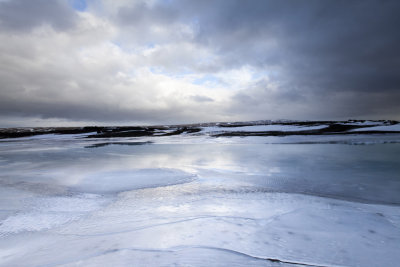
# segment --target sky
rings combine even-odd
[[[278,1],[262,0],[97,0],[0,0],[0,127],[165,124],[223,121],[271,120],[276,119],[311,120],[387,119],[400,120],[400,1],[282,0]]]

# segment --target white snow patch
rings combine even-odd
[[[322,129],[328,127],[328,125],[305,126],[287,125],[256,125],[252,126],[230,127],[204,127],[201,132],[203,133],[218,132],[255,132],[276,131],[280,131],[284,132],[289,131],[302,131],[315,130]]]
[[[364,126],[371,126],[384,125],[387,123],[384,121],[373,121],[368,120],[366,121],[360,122],[362,121],[357,121],[351,122],[353,121],[340,123],[339,124],[343,125],[347,125]]]
[[[386,125],[371,127],[360,128],[351,130],[353,132],[371,131],[400,131],[400,123],[392,125]]]

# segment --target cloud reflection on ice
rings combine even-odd
[[[0,266],[33,265],[95,266],[101,264],[119,266],[135,264],[162,265],[188,265],[205,266],[219,262],[239,266],[284,266],[290,262],[321,265],[367,266],[391,266],[400,260],[398,253],[400,218],[399,144],[355,146],[333,144],[150,144],[131,146],[113,145],[89,148],[79,140],[74,143],[64,144],[55,149],[45,149],[43,143],[20,143],[32,149],[0,147],[0,236]],[[274,262],[268,259],[279,259],[284,263]]]

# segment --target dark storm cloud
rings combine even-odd
[[[59,30],[64,30],[74,26],[76,17],[74,10],[68,5],[68,2],[59,0],[28,0],[30,1],[22,0],[7,0],[0,3],[0,29],[7,30],[28,31],[37,26],[47,24]]]
[[[384,87],[386,91],[398,88],[400,78],[399,73],[400,61],[399,57],[400,33],[397,28],[400,23],[400,2],[396,1],[262,1],[227,1],[226,5],[220,4],[218,11],[210,12],[215,7],[210,3],[205,9],[204,16],[200,16],[199,40],[215,47],[226,57],[227,64],[251,64],[268,67],[270,65],[278,64],[291,74],[302,84],[311,79],[326,87],[345,90],[351,89],[363,91],[370,89],[375,90],[379,87]],[[269,40],[276,40],[276,46],[268,47]]]
[[[400,79],[400,32],[397,28],[400,24],[400,1],[277,1],[169,1],[168,12],[161,12],[172,23],[172,19],[194,25],[196,33],[193,41],[211,49],[221,57],[219,61],[205,69],[197,71],[212,71],[250,65],[272,72],[271,77],[280,84],[283,92],[276,94],[271,98],[265,92],[253,97],[259,101],[285,101],[291,102],[293,98],[302,101],[307,97],[312,105],[319,108],[329,107],[331,112],[342,117],[362,114],[368,116],[368,109],[384,116],[400,116],[400,105],[393,106],[390,113],[386,113],[388,104],[399,101]],[[162,7],[157,5],[151,8],[144,4],[127,9],[121,9],[119,23],[127,24],[134,23],[130,18],[137,18],[139,14],[144,14],[148,17],[163,18],[159,15]],[[251,92],[241,92],[234,98],[238,100],[242,96]],[[347,108],[334,110],[338,107],[352,105]],[[330,100],[339,102],[326,105]],[[239,101],[234,101],[234,105],[240,105]],[[354,110],[354,106],[358,106],[360,110]],[[316,101],[320,101],[324,105],[319,105]],[[175,11],[180,10],[179,15]]]
[[[132,107],[131,109],[125,109],[117,107],[113,104],[106,104],[92,103],[89,101],[85,103],[65,102],[61,100],[52,102],[34,101],[27,99],[19,100],[7,98],[3,98],[0,107],[0,113],[2,116],[19,117],[24,117],[28,118],[33,115],[38,116],[43,119],[48,119],[61,118],[73,121],[88,121],[92,124],[100,123],[104,123],[109,125],[115,123],[128,123],[133,121],[139,123],[147,122],[166,123],[172,124],[178,121],[184,121],[190,119],[197,121],[201,121],[201,114],[191,114],[188,110],[185,114],[180,112],[181,107],[177,106],[166,109],[161,109],[157,107],[149,107],[145,109]],[[29,113],[25,112],[29,109]]]

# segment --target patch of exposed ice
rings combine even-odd
[[[100,193],[112,193],[144,188],[164,186],[189,182],[195,179],[195,175],[181,170],[161,168],[150,168],[148,169],[129,169],[105,171],[93,172],[83,176],[78,180],[76,184],[70,185],[70,188],[83,192]]]
[[[207,134],[201,135],[186,135],[172,136],[136,138],[134,142],[151,142],[154,144],[351,144],[349,145],[358,144],[372,144],[395,143],[400,143],[400,134],[385,134],[363,135],[362,132],[354,132],[354,134],[342,135],[299,135],[277,136],[243,136],[221,137],[212,137]],[[120,141],[124,141],[121,138]]]

